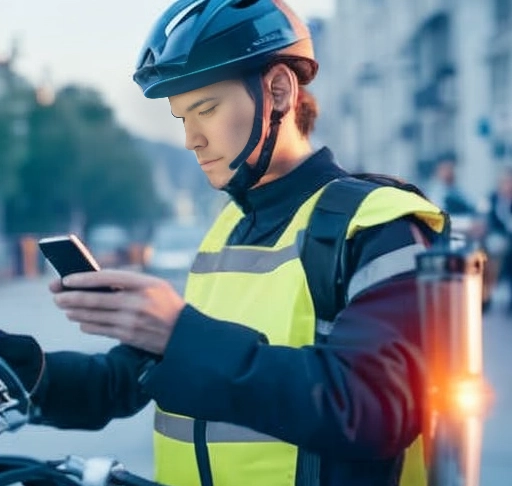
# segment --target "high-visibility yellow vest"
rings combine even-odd
[[[239,208],[233,203],[228,204],[202,242],[188,278],[185,295],[186,301],[204,313],[216,319],[238,322],[258,330],[267,336],[270,344],[297,347],[313,344],[315,337],[315,311],[300,257],[298,235],[307,225],[322,188],[309,198],[299,209],[275,245],[271,247],[243,246],[226,246],[227,239],[243,215]],[[206,433],[214,486],[295,486],[298,447],[248,428],[225,423],[207,422]],[[154,437],[156,481],[175,486],[201,486],[195,455],[192,418],[176,415],[156,408]],[[413,212],[438,232],[442,230],[443,218],[438,208],[415,194],[390,187],[381,187],[370,192],[352,219],[347,235],[350,239],[359,229],[383,223]],[[401,482],[403,486],[422,486],[426,484],[421,445],[419,439],[408,451]]]

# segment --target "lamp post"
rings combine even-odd
[[[417,256],[418,283],[422,321],[422,336],[427,368],[426,412],[424,418],[424,437],[429,486],[479,486],[480,462],[483,422],[489,403],[490,394],[483,375],[482,330],[482,281],[485,256],[481,251],[463,245],[459,248],[441,247],[433,248]]]

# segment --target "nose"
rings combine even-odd
[[[207,140],[205,136],[201,132],[198,128],[191,123],[185,121],[184,125],[185,131],[185,148],[192,151],[203,148],[207,145]]]

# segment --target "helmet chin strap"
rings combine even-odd
[[[228,193],[240,204],[244,207],[246,199],[246,192],[258,182],[268,169],[277,138],[281,121],[284,113],[277,110],[272,110],[270,117],[270,122],[269,133],[265,139],[258,159],[254,165],[248,164],[247,159],[249,155],[253,152],[261,137],[263,122],[263,95],[260,75],[256,75],[250,77],[245,80],[247,86],[255,101],[256,109],[255,117],[252,131],[247,144],[243,150],[230,165],[231,169],[236,171],[232,178],[222,189]]]

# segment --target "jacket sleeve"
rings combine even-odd
[[[388,279],[362,292],[336,317],[333,330],[325,342],[297,349],[283,346],[268,345],[264,336],[239,324],[211,319],[188,305],[182,312],[161,362],[146,375],[143,388],[164,410],[201,419],[229,422],[245,426],[319,453],[342,459],[388,458],[396,455],[412,442],[419,432],[421,393],[423,385],[422,356],[419,347],[419,317],[416,287],[413,275],[410,271]],[[409,245],[415,241],[407,221],[400,220],[366,231],[361,231],[353,243],[352,253],[357,260],[354,270],[387,251]]]
[[[120,345],[111,349],[108,353],[92,355],[68,351],[45,353],[45,370],[42,381],[33,398],[36,408],[36,415],[31,422],[66,429],[102,429],[111,419],[130,416],[142,409],[149,402],[149,397],[142,392],[138,381],[147,366],[153,362],[154,356],[126,345]]]

